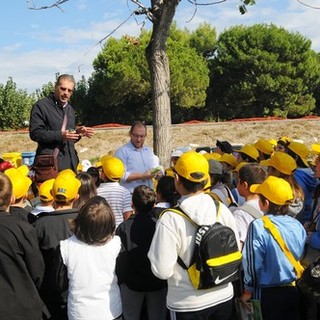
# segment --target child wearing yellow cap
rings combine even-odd
[[[295,160],[297,167],[293,174],[298,184],[302,188],[304,195],[304,204],[303,208],[296,217],[299,221],[303,224],[312,220],[312,210],[314,193],[316,188],[319,183],[314,176],[314,172],[309,166],[308,162],[308,158],[310,151],[306,145],[300,142],[293,141],[288,144],[286,153],[290,155]]]
[[[44,212],[50,212],[54,211],[54,209],[53,205],[54,199],[52,193],[52,189],[55,179],[49,179],[40,184],[38,188],[39,197],[40,203],[33,208],[28,216],[29,223],[33,223],[39,217],[38,215]]]
[[[57,266],[56,253],[60,241],[69,238],[72,234],[69,223],[71,219],[77,218],[78,213],[78,209],[73,208],[73,203],[78,197],[78,193],[81,183],[76,177],[73,171],[68,169],[60,172],[54,181],[51,192],[54,200],[54,211],[42,213],[39,217],[33,224],[37,233],[40,249],[43,255],[46,266],[46,270],[43,282],[40,291],[41,296],[47,307],[50,313],[54,319],[67,319],[66,300],[65,302],[66,291],[62,292],[57,292],[52,289],[52,281],[51,276]]]
[[[24,221],[28,221],[28,216],[29,212],[24,208],[26,200],[27,200],[28,194],[29,189],[32,183],[31,179],[27,175],[28,171],[25,171],[25,167],[18,168],[12,168],[5,170],[5,173],[9,178],[12,184],[14,200],[10,207],[10,213],[16,216],[20,219]]]
[[[293,190],[294,195],[294,199],[289,206],[289,210],[288,214],[295,217],[300,213],[303,208],[304,204],[304,194],[303,190],[298,183],[294,176],[294,173],[297,168],[297,165],[295,161],[289,154],[282,152],[275,152],[271,158],[266,160],[261,160],[260,164],[268,168],[268,174],[274,176],[282,178],[290,183]]]
[[[116,227],[123,221],[128,219],[133,212],[131,204],[131,195],[128,189],[120,185],[120,181],[125,171],[125,167],[123,162],[118,158],[110,155],[102,158],[101,161],[102,168],[101,177],[102,182],[97,190],[97,194],[105,198],[108,202],[112,209],[115,216],[116,222]]]
[[[231,283],[204,290],[196,290],[190,280],[187,272],[179,264],[177,260],[178,255],[186,265],[190,264],[194,250],[194,246],[197,227],[192,223],[175,212],[168,209],[161,216],[156,225],[156,230],[153,237],[148,254],[152,271],[159,279],[168,279],[168,289],[167,300],[171,317],[178,319],[204,319],[204,315],[208,318],[215,318],[217,314],[223,315],[223,319],[233,319],[233,287]],[[174,167],[174,180],[176,191],[182,196],[178,201],[179,207],[198,225],[210,225],[218,221],[232,229],[236,236],[237,245],[239,243],[238,233],[235,220],[231,212],[225,205],[221,204],[218,217],[216,205],[212,197],[203,191],[209,177],[209,162],[203,155],[193,151],[189,151],[180,156]]]
[[[243,251],[244,285],[245,289],[241,298],[241,302],[248,303],[251,298],[260,300],[262,315],[264,320],[273,320],[277,319],[286,320],[300,320],[300,298],[298,290],[293,284],[297,278],[295,269],[270,232],[265,226],[265,216],[252,221],[249,227]],[[253,193],[259,194],[260,198],[259,203],[260,208],[270,220],[281,235],[285,244],[296,260],[300,259],[303,253],[306,239],[306,232],[300,222],[294,218],[288,215],[288,207],[294,197],[292,189],[289,183],[281,178],[270,176],[260,184],[251,185],[250,190]]]
[[[273,153],[274,152],[274,148],[270,141],[265,139],[258,139],[254,144],[254,145],[257,149],[259,153],[259,161],[269,159]]]

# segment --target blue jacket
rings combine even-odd
[[[312,219],[313,196],[316,189],[318,183],[314,175],[313,171],[309,168],[299,168],[294,172],[294,176],[297,182],[301,187],[303,189],[304,195],[304,206],[302,210],[296,217],[302,224]]]
[[[243,263],[245,288],[254,293],[255,298],[258,298],[260,288],[265,287],[274,287],[289,284],[296,279],[296,274],[292,265],[278,244],[268,230],[265,229],[261,217],[252,221],[249,227],[247,236],[243,252]],[[299,221],[294,218],[287,215],[268,215],[271,220],[276,226],[289,249],[297,260],[302,256],[306,239],[306,231]]]

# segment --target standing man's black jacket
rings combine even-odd
[[[63,108],[55,98],[53,93],[47,97],[40,100],[34,105],[31,112],[30,121],[29,133],[32,140],[38,143],[38,147],[35,155],[46,154],[53,154],[55,148],[58,147],[59,149],[58,161],[59,171],[69,168],[76,172],[77,166],[79,161],[77,153],[75,149],[74,142],[63,140],[61,130],[65,111],[67,115],[67,121],[66,130],[71,129],[75,129],[75,117],[74,110],[70,104],[68,104]]]

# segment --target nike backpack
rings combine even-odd
[[[188,268],[179,256],[178,261],[179,265],[187,271],[191,282],[196,289],[207,289],[234,281],[239,278],[242,255],[238,247],[236,237],[234,232],[232,229],[217,222],[212,225],[205,225],[199,226],[185,213],[178,207],[173,208],[175,209],[168,209],[181,215],[197,227],[197,230],[195,240],[195,247],[192,261],[190,266]],[[220,202],[214,200],[217,210],[217,220],[218,222],[220,211]]]

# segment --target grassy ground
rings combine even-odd
[[[191,144],[202,146],[215,146],[216,140],[228,140],[231,144],[250,143],[254,143],[258,138],[277,139],[282,136],[288,136],[294,139],[302,140],[309,148],[312,143],[320,143],[320,121],[317,119],[305,120],[297,120],[248,121],[240,122],[224,122],[214,123],[182,124],[172,126],[172,142],[173,148],[180,146],[187,146]],[[128,135],[129,127],[113,128],[97,129],[94,137],[90,139],[84,138],[78,142],[76,147],[79,154],[80,160],[89,159],[94,163],[101,155],[114,152],[120,146],[128,141],[129,137]],[[37,144],[30,140],[28,133],[14,132],[0,133],[0,154],[11,152],[20,152],[35,151]],[[148,132],[148,136],[145,144],[151,146],[152,144],[152,127]]]

